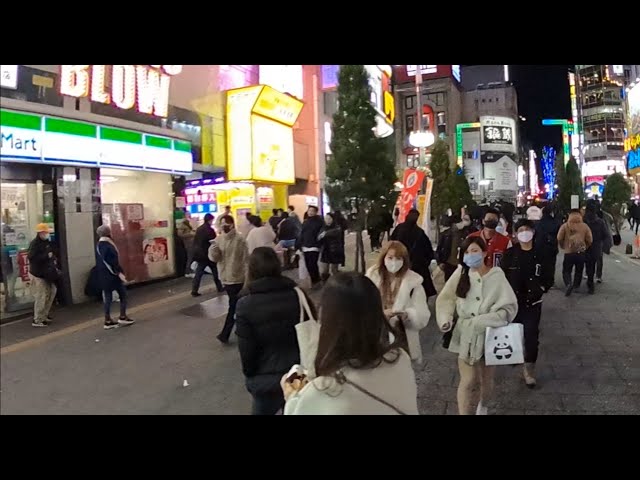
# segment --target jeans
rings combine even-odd
[[[198,264],[193,281],[192,288],[192,293],[198,293],[203,275],[204,275],[206,267],[210,267],[213,277],[214,281],[219,292],[223,291],[223,287],[219,279],[218,271],[217,266],[214,262],[208,260],[204,262],[198,261]]]
[[[126,318],[127,300],[127,294],[125,286],[120,280],[117,285],[114,285],[120,299],[120,318]],[[104,308],[105,318],[110,318],[111,306],[113,302],[113,290],[109,289],[105,289],[103,292],[104,304]]]
[[[311,280],[314,285],[321,281],[318,264],[320,253],[316,251],[311,251],[309,252],[304,252],[304,257],[306,266],[310,276]]]
[[[243,284],[233,284],[231,285],[225,285],[224,288],[228,296],[229,310],[222,330],[218,337],[226,343],[229,339],[235,324],[235,316],[237,303],[239,298],[239,294],[243,288]]]
[[[252,415],[274,415],[279,411],[284,408],[285,402],[282,391],[269,393],[253,394]]]
[[[294,239],[290,240],[281,240],[279,244],[280,247],[284,249],[288,249],[295,248],[296,240]]]
[[[542,302],[529,307],[522,305],[519,306],[518,314],[513,322],[522,324],[524,328],[524,353],[525,363],[536,363],[538,358],[539,344],[539,328],[541,317],[542,307]]]
[[[568,253],[564,255],[563,268],[563,279],[566,287],[573,285],[574,288],[578,288],[581,284],[586,257],[584,253]],[[571,276],[574,268],[575,266],[575,271],[572,284]]]

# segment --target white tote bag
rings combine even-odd
[[[301,251],[297,253],[299,260],[299,281],[303,281],[309,278],[309,273],[306,264],[304,255]]]
[[[300,356],[300,363],[307,372],[307,376],[311,379],[315,378],[315,361],[317,353],[320,329],[320,325],[313,316],[305,294],[298,286],[295,289],[298,295],[300,306],[300,322],[295,326],[299,346]]]
[[[490,327],[486,328],[485,345],[485,362],[488,366],[511,365],[524,364],[523,325],[518,323],[511,323],[503,327],[494,328]]]

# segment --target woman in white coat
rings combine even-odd
[[[487,415],[486,405],[492,394],[495,367],[485,365],[484,356],[485,333],[487,327],[503,327],[513,321],[518,311],[517,299],[502,270],[498,267],[487,267],[484,260],[487,254],[487,246],[483,239],[478,237],[469,237],[462,243],[460,265],[445,285],[436,302],[436,312],[437,322],[442,332],[453,331],[449,349],[452,353],[457,353],[460,378],[457,394],[459,414],[464,415],[473,414],[474,392],[479,383],[481,396],[476,409],[476,415]],[[454,315],[457,311],[458,318],[454,325]]]
[[[328,280],[323,293],[318,346],[315,362],[316,379],[283,377],[281,383],[286,401],[284,415],[417,415],[417,387],[409,355],[393,340],[389,324],[384,315],[379,294],[375,286],[369,279],[358,273],[339,273]]]
[[[410,257],[406,248],[401,242],[391,241],[383,249],[376,265],[367,271],[367,277],[372,280],[380,292],[386,317],[393,324],[399,320],[403,323],[411,359],[416,362],[422,362],[422,351],[420,341],[419,332],[426,327],[430,318],[430,313],[424,288],[422,288],[423,280],[421,276],[410,269]]]

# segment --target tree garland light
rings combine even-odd
[[[554,148],[546,145],[543,149],[541,162],[541,166],[543,174],[543,179],[545,183],[545,189],[548,194],[547,199],[553,199],[555,195],[556,185],[556,172],[555,168],[556,152]]]

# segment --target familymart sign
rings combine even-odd
[[[78,121],[18,112],[1,109],[0,114],[0,161],[5,162],[19,162],[118,168],[184,174],[192,173],[192,161],[191,146],[189,142],[134,131]]]

